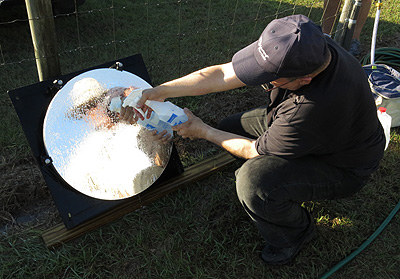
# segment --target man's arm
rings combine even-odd
[[[245,159],[249,159],[255,157],[259,155],[255,147],[255,140],[238,135],[216,129],[206,124],[199,118],[195,116],[185,107],[185,112],[188,117],[188,121],[182,124],[173,127],[173,131],[177,131],[178,135],[182,136],[184,138],[196,139],[199,138],[207,140],[223,148],[227,151],[235,156]]]
[[[197,71],[185,76],[162,84],[154,88],[144,90],[142,99],[138,103],[139,107],[143,105],[146,100],[154,100],[163,101],[167,98],[204,95],[210,93],[219,92],[245,86],[238,78],[235,73],[231,62],[224,64],[211,66]]]
[[[204,138],[205,139],[215,144],[220,146],[233,155],[247,160],[255,157],[259,155],[255,147],[255,140],[234,134],[219,130],[215,128],[209,126],[207,133]]]
[[[139,108],[146,113],[146,117],[150,117],[152,110],[148,108],[144,103],[148,100],[164,101],[167,98],[204,95],[210,93],[219,92],[241,87],[245,86],[245,84],[239,80],[235,73],[231,61],[229,63],[211,66],[197,71],[185,76],[162,84],[154,88],[146,89],[143,91],[141,99],[137,103],[137,108]],[[120,119],[133,124],[137,121],[139,117],[143,120],[143,116],[135,112],[133,108],[128,107],[121,109]]]

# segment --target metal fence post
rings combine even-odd
[[[350,15],[348,20],[348,24],[345,35],[342,45],[346,50],[349,50],[351,46],[351,43],[357,21],[358,15],[362,4],[362,0],[355,0],[353,3]]]
[[[358,15],[362,4],[362,0],[346,0],[344,4],[336,30],[334,39],[336,42],[347,50],[349,50],[351,45],[352,38],[357,21]]]
[[[33,45],[34,46],[35,56],[39,79],[41,81],[61,75],[60,65],[58,56],[54,21],[51,0],[25,0],[26,8],[27,10]]]
[[[345,0],[340,17],[337,25],[335,34],[334,38],[335,42],[339,44],[339,45],[343,45],[343,43],[348,24],[349,17],[353,0]]]

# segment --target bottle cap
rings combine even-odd
[[[386,108],[384,107],[379,107],[379,109],[378,109],[381,113],[386,112]]]

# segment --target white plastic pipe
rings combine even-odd
[[[381,0],[379,0],[377,4],[376,3],[377,8],[374,25],[372,37],[371,48],[371,65],[375,64],[375,56],[376,40],[378,27],[380,14],[381,8],[382,5]]]

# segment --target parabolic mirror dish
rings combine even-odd
[[[60,176],[72,187],[82,193],[95,198],[107,200],[117,200],[126,198],[136,195],[149,187],[157,180],[164,170],[170,158],[172,147],[172,143],[163,144],[153,141],[150,132],[137,124],[131,125],[118,120],[119,114],[109,110],[111,100],[116,100],[127,95],[134,88],[151,88],[149,84],[138,76],[128,72],[111,69],[96,69],[81,74],[72,79],[61,88],[52,100],[47,110],[43,125],[43,134],[45,147],[54,167]]]

